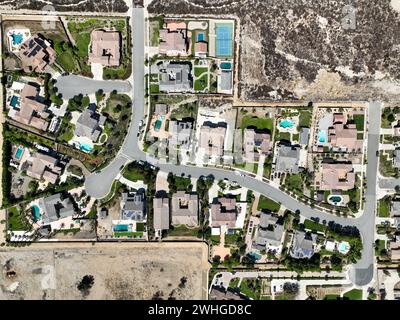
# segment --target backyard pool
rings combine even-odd
[[[89,152],[93,150],[93,146],[88,144],[80,143],[80,150],[84,151],[85,152]]]
[[[318,134],[318,142],[323,143],[327,142],[327,134],[325,130],[320,130]]]
[[[203,32],[199,32],[197,35],[197,41],[200,42],[204,41],[205,39],[205,34]]]
[[[155,130],[155,131],[159,131],[161,127],[162,123],[162,121],[160,120],[156,120],[154,124]]]
[[[15,154],[15,157],[19,160],[20,160],[23,154],[23,152],[24,148],[21,146],[19,146]]]
[[[38,206],[33,204],[31,208],[32,212],[33,221],[36,222],[39,220],[40,220],[40,210]]]
[[[19,33],[12,33],[11,36],[12,40],[12,44],[15,46],[20,45],[22,43],[23,39],[23,35]]]
[[[12,96],[10,102],[11,107],[16,108],[18,105],[19,107],[20,102],[18,97],[16,96]]]
[[[288,119],[283,119],[285,120],[280,121],[279,126],[283,128],[290,128],[294,126],[294,122]]]
[[[329,197],[328,201],[330,201],[334,203],[335,205],[341,202],[342,202],[343,199],[342,196],[338,195],[333,195]]]
[[[231,70],[232,65],[231,62],[227,61],[222,62],[220,64],[220,68],[223,70]]]
[[[252,260],[257,261],[261,259],[262,257],[261,255],[255,252],[252,252],[247,255],[252,259]]]
[[[350,248],[350,246],[348,242],[344,241],[343,241],[339,243],[338,247],[338,251],[343,254],[347,254],[349,252]]]
[[[115,233],[116,232],[128,232],[129,228],[129,226],[124,224],[118,224],[116,225],[115,225],[113,229]]]

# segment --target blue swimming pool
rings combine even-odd
[[[12,41],[13,41],[13,45],[17,45],[21,44],[23,39],[23,35],[18,33],[13,33],[12,35],[11,33]]]
[[[93,150],[93,147],[91,145],[87,144],[80,143],[80,148],[82,151],[89,152]]]
[[[347,254],[350,248],[350,246],[348,242],[343,241],[339,244],[338,249],[338,251],[343,254]]]
[[[286,120],[282,120],[279,124],[280,127],[285,128],[290,128],[294,126],[294,122],[288,119],[284,119]]]
[[[223,70],[231,70],[232,66],[231,62],[227,61],[223,61],[225,62],[221,62],[220,67]]]
[[[231,57],[233,52],[233,26],[232,24],[222,23],[218,23],[220,24],[216,24],[215,30],[216,36],[216,45],[215,43],[216,50],[216,56],[221,57],[228,57],[227,56]]]
[[[15,157],[19,160],[21,159],[23,152],[24,148],[21,146],[19,146],[15,154]]]
[[[127,232],[129,230],[129,226],[127,225],[122,224],[119,224],[115,225],[113,229],[115,233],[116,232]]]
[[[327,135],[326,130],[320,130],[318,134],[318,140],[320,143],[324,143],[327,142]]]
[[[38,206],[36,205],[32,205],[32,208],[31,206],[33,221],[36,222],[40,219],[40,210]]]
[[[252,260],[257,261],[261,259],[262,257],[261,255],[255,252],[252,252],[247,255],[252,259]]]
[[[328,200],[336,204],[341,202],[342,200],[342,196],[338,195],[334,195],[330,196]]]
[[[10,105],[14,108],[16,108],[19,104],[19,98],[16,96],[12,96],[10,101]]]
[[[197,34],[197,41],[200,42],[204,41],[205,40],[205,36],[204,33],[201,32]]]

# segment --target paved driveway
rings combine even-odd
[[[81,76],[73,75],[69,75],[65,76],[62,76],[57,79],[56,87],[58,88],[58,92],[61,93],[64,99],[69,99],[77,95],[81,94],[86,95],[93,94],[101,88],[105,93],[110,92],[114,90],[121,92],[129,93],[132,89],[130,84],[128,81],[116,80],[96,80],[89,78]]]

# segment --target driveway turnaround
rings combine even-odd
[[[89,78],[81,76],[73,75],[69,75],[65,76],[61,76],[57,79],[56,86],[64,99],[69,99],[75,96],[80,94],[85,95],[93,94],[100,89],[101,89],[106,93],[116,90],[121,93],[130,93],[132,89],[130,84],[128,81],[116,80],[96,80]]]
[[[144,23],[144,14],[143,9],[135,8],[132,14],[133,30],[132,34],[133,38],[134,93],[132,119],[128,134],[122,147],[116,158],[104,169],[99,173],[95,173],[86,178],[85,186],[88,194],[97,198],[102,198],[108,194],[114,180],[118,175],[123,165],[130,161],[137,160],[146,161],[165,172],[170,172],[179,176],[183,174],[187,177],[196,178],[211,175],[217,180],[227,179],[231,181],[237,181],[240,185],[273,199],[292,211],[300,210],[300,214],[308,218],[317,217],[328,222],[333,221],[344,226],[354,226],[359,229],[363,242],[362,258],[354,265],[350,274],[353,283],[361,286],[370,283],[373,277],[373,266],[374,262],[373,243],[375,219],[377,172],[377,162],[376,151],[378,150],[381,106],[380,102],[371,102],[368,109],[369,115],[367,182],[366,200],[364,212],[358,219],[341,217],[311,208],[282,191],[266,182],[258,180],[248,176],[243,176],[231,171],[216,168],[176,165],[157,160],[141,151],[138,146],[138,139],[136,135],[139,127],[139,122],[143,119],[144,105],[144,41],[143,37]]]

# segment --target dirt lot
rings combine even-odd
[[[246,0],[241,1],[219,0],[153,0],[148,8],[150,13],[155,14],[176,15],[181,14],[223,15],[240,18],[239,65],[239,98],[246,100],[274,100],[281,99],[294,100],[298,99],[313,100],[336,100],[399,99],[400,64],[398,60],[400,35],[400,19],[395,7],[388,0],[362,0],[350,2],[346,0],[333,1],[327,0],[319,0],[317,6],[313,0],[276,0],[272,1]]]
[[[60,249],[52,249],[55,245],[41,244],[33,245],[29,248],[9,250],[4,248],[0,252],[1,273],[0,278],[0,299],[144,299],[152,299],[156,296],[166,299],[170,297],[176,299],[206,299],[207,285],[207,248],[202,244],[182,243],[178,244],[166,243],[124,244],[104,243],[93,246],[81,244],[56,244]],[[86,296],[77,289],[77,285],[85,275],[92,275],[94,279],[94,285]],[[187,280],[183,286],[181,283],[184,276]]]

